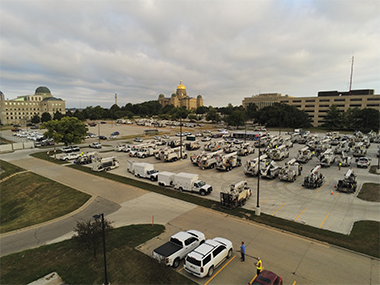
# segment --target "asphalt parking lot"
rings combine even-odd
[[[338,180],[342,179],[349,167],[342,167],[340,171],[337,164],[327,168],[322,168],[322,172],[325,177],[325,183],[318,189],[307,189],[302,186],[304,177],[320,162],[315,156],[311,161],[303,165],[302,173],[295,182],[284,182],[276,178],[272,180],[260,178],[259,193],[259,204],[262,213],[275,216],[305,224],[315,227],[345,234],[349,234],[355,221],[364,220],[380,221],[380,214],[378,203],[364,201],[357,198],[358,191],[352,194],[340,193],[335,190]],[[174,173],[185,172],[199,174],[200,179],[213,186],[213,192],[206,197],[219,202],[221,189],[231,184],[243,180],[247,181],[252,190],[253,194],[244,207],[255,211],[257,203],[257,177],[247,177],[243,171],[243,167],[233,168],[230,172],[219,171],[215,169],[202,169],[192,164],[189,158],[174,162],[163,162],[152,157],[142,159],[129,157],[127,153],[117,152],[109,152],[119,142],[127,142],[134,143],[130,140],[112,140],[102,141],[104,147],[100,152],[101,156],[115,156],[120,162],[120,167],[111,171],[129,177],[134,177],[126,169],[127,161],[131,159],[137,161],[142,161],[154,164],[156,170],[174,172]],[[143,130],[148,128],[131,125],[129,126],[102,125],[103,132],[107,134],[116,130],[120,131],[120,136],[133,135],[141,137],[146,141],[153,140],[142,136]],[[356,168],[355,158],[350,167],[354,169],[358,182],[358,190],[366,182],[372,182],[379,183],[379,175],[371,174],[366,168]],[[299,149],[306,145],[295,143],[290,150],[289,158],[276,162],[278,166],[284,166],[286,161],[296,156]],[[367,157],[372,158],[372,164],[377,163],[376,153],[378,145],[372,143],[367,152]],[[171,138],[167,141],[180,139],[172,134],[179,132],[178,126],[177,129],[158,129],[163,133],[171,133]],[[241,158],[243,166],[246,160],[257,157],[258,150],[256,148],[255,153]],[[190,153],[197,154],[202,151],[205,143],[201,142],[202,148]],[[190,129],[190,131],[196,132],[201,130]],[[352,151],[348,154],[352,156]]]

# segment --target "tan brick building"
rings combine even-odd
[[[273,93],[254,95],[250,97],[245,97],[242,103],[244,109],[250,103],[255,103],[259,109],[264,107],[273,105],[273,103],[282,103],[295,106],[300,110],[307,112],[312,122],[315,127],[322,125],[328,110],[331,105],[336,105],[340,111],[346,111],[350,108],[357,108],[361,109],[366,108],[372,108],[380,111],[380,94],[375,95],[373,89],[364,89],[362,90],[351,90],[351,92],[327,91],[320,91],[316,97],[294,97],[277,93]]]
[[[179,107],[186,106],[187,111],[188,110],[195,109],[201,106],[203,106],[203,99],[201,95],[200,94],[196,97],[198,98],[189,97],[187,94],[186,87],[182,84],[182,80],[180,80],[180,84],[177,87],[176,92],[172,94],[170,98],[166,98],[164,94],[161,93],[158,98],[158,100],[162,107],[164,107],[167,105],[174,105],[175,107]]]
[[[0,115],[1,123],[5,125],[8,124],[19,124],[24,125],[29,122],[34,115],[37,114],[41,117],[42,113],[48,112],[53,118],[54,114],[58,111],[62,114],[66,114],[65,105],[65,101],[59,98],[52,97],[50,90],[46,87],[40,85],[35,91],[34,95],[26,95],[18,96],[16,99],[6,100],[4,94],[1,94],[0,99]]]

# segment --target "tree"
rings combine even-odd
[[[52,121],[50,120],[52,119],[50,113],[46,112],[44,112],[41,116],[41,120],[42,124],[44,122]]]
[[[48,130],[44,133],[44,138],[53,138],[55,143],[63,142],[66,146],[75,143],[79,143],[86,138],[88,127],[75,117],[63,117],[60,121],[56,120],[52,120],[48,122],[43,123],[41,127]]]
[[[209,108],[205,106],[201,106],[196,109],[196,114],[200,115],[203,114],[207,113],[208,109]]]
[[[41,122],[41,119],[39,115],[37,114],[35,114],[31,119],[31,123],[36,124],[37,124]]]
[[[249,103],[246,108],[246,116],[247,120],[253,120],[255,117],[256,119],[258,107],[257,106],[255,103]]]
[[[211,107],[210,109],[209,107],[209,110],[206,115],[206,120],[211,121],[220,121],[220,115],[218,114],[216,109]]]
[[[245,112],[241,110],[234,110],[226,119],[227,124],[232,126],[236,126],[237,128],[240,126],[244,126],[246,121]]]
[[[79,220],[74,228],[75,233],[72,238],[73,242],[81,249],[85,251],[92,248],[94,252],[94,258],[96,258],[96,253],[97,249],[102,243],[102,223],[101,219],[90,219],[92,220],[80,222]],[[104,219],[105,232],[109,232],[113,228],[110,221]]]
[[[54,113],[53,120],[61,120],[63,116],[62,115],[59,111],[57,111]]]
[[[324,123],[321,125],[329,129],[334,129],[341,128],[342,126],[342,116],[339,110],[338,109],[337,105],[331,105],[328,110],[326,115],[324,119]]]

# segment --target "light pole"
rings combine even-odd
[[[182,117],[180,114],[180,158],[182,161]]]
[[[96,220],[98,220],[101,216],[102,227],[102,231],[103,247],[104,265],[105,282],[104,283],[105,285],[109,285],[109,284],[107,276],[107,271],[106,254],[106,249],[105,232],[104,215],[102,212],[101,214],[95,215],[92,217]]]
[[[260,155],[261,157],[260,148],[260,140],[261,134],[259,132],[259,144],[258,153],[259,151],[258,158],[258,175],[257,192],[257,203],[255,211],[255,215],[258,216],[260,216],[260,211],[259,198],[259,194],[260,178]]]

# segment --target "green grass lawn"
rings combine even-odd
[[[46,178],[30,172],[23,172],[24,170],[1,160],[1,167],[4,171],[1,178],[10,177],[1,183],[0,202],[0,233],[8,232],[51,220],[69,213],[81,207],[91,196]],[[20,174],[11,176],[16,173]]]
[[[36,280],[54,271],[60,276],[65,284],[100,284],[104,283],[104,269],[102,245],[101,243],[97,249],[97,256],[94,258],[92,249],[84,250],[80,248],[71,240],[67,240],[62,242],[33,249],[13,254],[0,258],[0,284],[27,284]],[[136,246],[145,242],[160,234],[164,231],[164,226],[160,225],[134,225],[125,227],[114,229],[107,233],[106,241],[108,281],[112,284],[196,284],[191,280],[151,258],[135,249]]]

